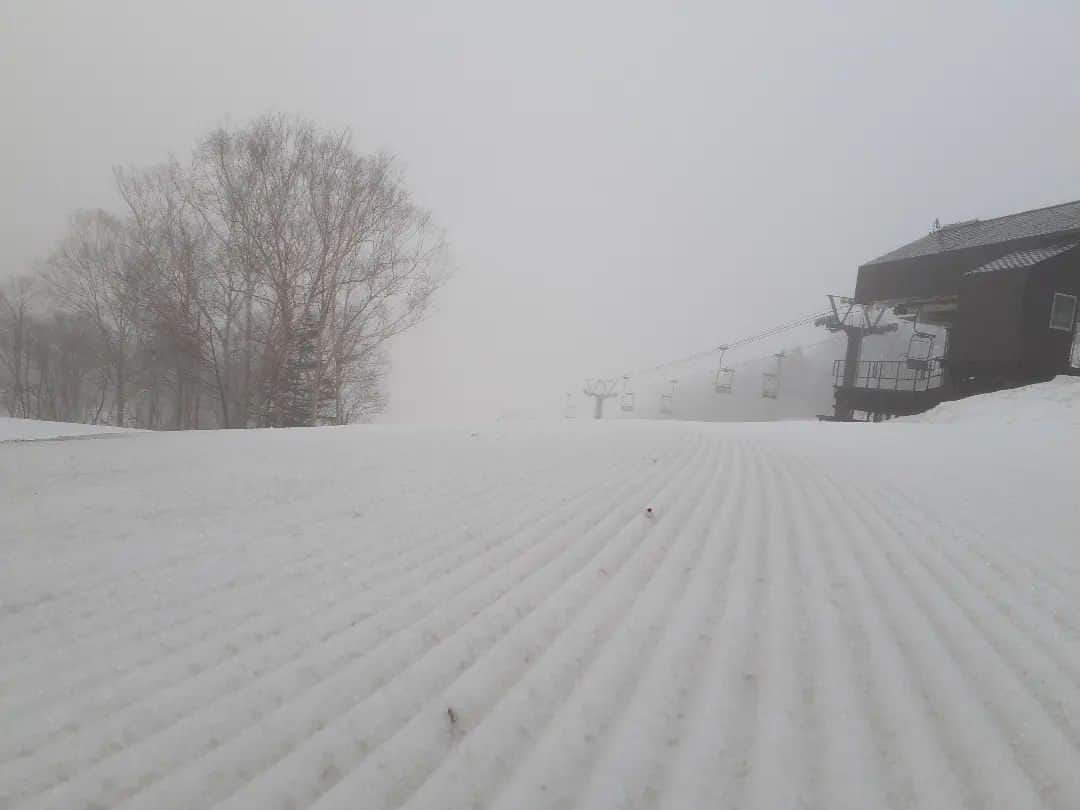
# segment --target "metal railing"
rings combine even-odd
[[[907,360],[858,361],[854,378],[854,388],[919,392],[941,387],[943,381],[943,370],[940,360],[932,359],[918,363],[918,367],[912,367]],[[833,368],[835,387],[843,387],[846,369],[846,360],[835,360]]]

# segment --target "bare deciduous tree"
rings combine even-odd
[[[1,356],[6,372],[8,409],[29,410],[29,365],[50,367],[35,377],[56,413],[85,409],[85,381],[98,382],[96,418],[109,409],[115,422],[149,426],[198,427],[205,409],[213,409],[211,424],[226,427],[344,423],[370,417],[384,408],[388,341],[423,319],[433,294],[447,277],[445,245],[426,212],[414,205],[390,156],[357,154],[347,133],[322,133],[307,121],[269,114],[242,128],[217,128],[199,143],[187,165],[174,160],[153,168],[115,171],[116,185],[128,210],[123,218],[100,211],[76,213],[44,276],[56,315],[40,321],[42,352],[35,363],[29,360],[27,304],[11,290],[0,302]],[[93,328],[93,349],[59,359],[54,350],[85,328]]]
[[[126,406],[131,362],[134,352],[136,330],[140,313],[142,287],[145,275],[130,242],[128,229],[122,220],[102,210],[78,212],[72,217],[69,232],[51,259],[46,278],[54,295],[64,309],[86,319],[96,327],[110,361],[114,390],[113,394],[114,422],[118,425],[126,424]]]
[[[31,307],[37,291],[35,279],[29,275],[16,278],[0,289],[0,360],[7,383],[3,390],[3,406],[14,416],[28,417],[32,415],[31,402]]]

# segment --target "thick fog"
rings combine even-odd
[[[589,375],[621,373],[715,345],[825,307],[825,293],[851,293],[858,264],[924,234],[933,223],[992,216],[1080,197],[1080,49],[1080,4],[1066,2],[836,3],[425,2],[160,2],[4,0],[0,41],[0,277],[25,271],[49,253],[74,208],[121,208],[110,169],[186,155],[199,136],[223,121],[243,122],[268,110],[300,114],[329,129],[350,128],[359,149],[396,154],[411,191],[446,231],[458,273],[441,293],[429,321],[395,341],[388,420],[457,419],[560,412],[565,392]]]

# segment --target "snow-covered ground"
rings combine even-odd
[[[6,417],[0,416],[0,442],[13,441],[26,441],[65,438],[133,432],[126,429],[107,426],[98,426],[75,423],[68,423]]]
[[[925,414],[908,418],[908,420],[936,423],[1037,424],[1050,422],[1080,425],[1080,376],[1061,376],[1046,383],[978,396],[942,404]]]
[[[999,398],[1039,419],[959,420],[954,424],[715,424],[627,422],[452,428],[376,427],[123,436],[106,441],[8,443],[0,452],[0,807],[39,808],[673,808],[1080,808],[1080,426],[1046,414],[1062,383]]]

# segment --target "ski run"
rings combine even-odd
[[[854,810],[873,808],[1080,809],[1080,383],[1058,382],[946,406],[920,421],[876,425],[734,424],[623,421],[418,428],[404,426],[79,436],[4,420],[0,460],[0,808],[164,810],[187,808],[411,808],[728,808]]]

